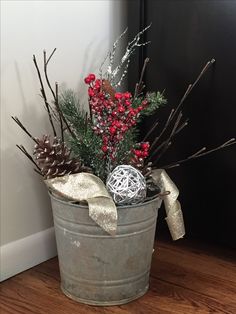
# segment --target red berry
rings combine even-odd
[[[98,94],[98,96],[100,100],[104,100],[105,98],[104,94],[101,92]]]
[[[122,98],[122,93],[115,93],[115,98],[118,100]]]
[[[102,146],[102,150],[105,154],[107,152],[108,148],[108,146],[104,145]]]
[[[150,144],[148,143],[141,143],[141,148],[144,150],[148,150],[150,146]]]
[[[130,99],[131,97],[131,93],[127,92],[126,92],[122,95],[126,98],[124,99]]]
[[[142,157],[142,151],[140,150],[134,150],[134,154],[138,157]]]
[[[113,121],[115,122],[115,126],[118,128],[122,127],[121,126],[121,125],[120,121],[116,120],[117,121]]]
[[[129,111],[129,115],[131,116],[135,116],[136,114],[134,108],[130,108]]]
[[[142,154],[143,157],[147,157],[149,155],[148,151],[144,151]]]
[[[94,88],[99,89],[101,86],[101,81],[97,79],[95,82],[94,87]]]
[[[84,80],[84,81],[86,84],[90,84],[91,81],[89,77],[86,77]]]
[[[132,103],[128,100],[126,100],[125,103],[126,106],[130,106],[131,104]]]
[[[90,81],[94,81],[96,77],[95,76],[94,74],[89,74],[88,77],[90,80]]]
[[[94,90],[90,87],[89,87],[88,91],[88,95],[91,97],[93,97],[95,94]]]
[[[122,132],[126,132],[128,128],[126,125],[122,125],[121,130]]]
[[[148,104],[148,101],[146,99],[142,101],[142,104],[145,108]]]
[[[125,112],[125,108],[123,106],[119,106],[118,109],[118,110],[120,113],[124,113]]]
[[[107,136],[103,136],[103,143],[107,144],[108,142],[108,137]]]
[[[110,128],[109,126],[109,131],[112,135],[116,132],[116,128],[111,126]]]

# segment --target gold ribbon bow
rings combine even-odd
[[[179,190],[174,183],[167,174],[165,170],[161,169],[156,169],[158,170],[153,170],[152,175],[151,175],[153,179],[154,183],[160,187],[162,192],[170,191],[170,193],[164,197],[164,203],[167,217],[166,218],[167,224],[173,240],[177,240],[181,238],[185,235],[185,229],[183,216],[180,203],[177,199],[179,194]]]
[[[117,211],[116,206],[108,192],[104,184],[101,179],[96,176],[89,173],[77,173],[51,179],[45,180],[46,184],[50,190],[58,195],[63,197],[69,200],[80,201],[85,201],[88,203],[89,211],[89,215],[100,227],[113,236],[116,234],[117,224]]]

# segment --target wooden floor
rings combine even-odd
[[[35,313],[40,314],[97,314],[101,313],[108,314],[146,314],[155,313],[159,314],[170,313],[178,314],[207,313],[236,313],[236,257],[233,252],[225,250],[220,250],[207,247],[198,246],[183,239],[174,243],[157,241],[153,260],[150,284],[150,289],[147,294],[143,297],[126,305],[110,307],[93,307],[77,303],[64,296],[59,287],[60,282],[57,258],[55,258],[39,265],[2,283],[0,295],[0,314],[13,314],[17,313],[22,314]]]

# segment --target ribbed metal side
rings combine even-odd
[[[88,208],[85,206],[74,205],[51,196],[59,261],[61,277],[61,286],[63,291],[68,297],[81,302],[94,305],[113,305],[126,303],[135,299],[143,295],[148,290],[149,278],[149,273],[152,255],[157,213],[162,200],[156,199],[142,204],[123,207],[118,207],[118,228],[116,237],[111,237],[91,220],[88,214]]]

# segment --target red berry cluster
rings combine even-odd
[[[102,137],[103,144],[101,148],[104,154],[104,157],[109,156],[113,161],[115,158],[117,146],[124,137],[125,133],[132,127],[136,125],[139,114],[148,105],[146,100],[137,108],[132,108],[132,96],[129,92],[121,93],[115,93],[113,98],[103,89],[103,81],[96,78],[94,74],[89,74],[85,79],[85,83],[89,85],[88,92],[90,109],[94,126],[93,128],[94,132]]]
[[[144,159],[148,157],[149,156],[149,152],[150,146],[149,142],[145,142],[137,144],[138,147],[137,147],[131,151],[133,156],[131,160],[131,163],[136,166],[139,167],[141,167],[143,164]]]

